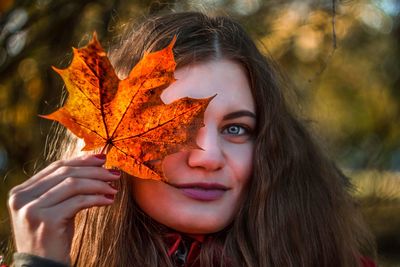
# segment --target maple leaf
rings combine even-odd
[[[68,91],[68,97],[64,106],[52,113],[41,117],[57,121],[66,127],[77,136],[84,139],[85,143],[83,150],[87,151],[101,148],[107,152],[106,167],[117,167],[131,175],[145,179],[165,180],[160,163],[165,156],[185,149],[199,148],[195,142],[196,133],[203,124],[204,111],[213,97],[201,99],[183,98],[168,104],[164,104],[160,97],[163,90],[175,81],[174,72],[176,65],[172,50],[176,36],[167,47],[159,51],[148,53],[134,67],[126,79],[120,80],[117,76],[105,52],[94,34],[93,38],[85,47],[78,49],[73,48],[73,60],[67,69],[52,68],[61,75]]]

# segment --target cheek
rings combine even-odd
[[[135,178],[133,185],[133,190],[134,198],[139,207],[146,213],[150,216],[159,221],[163,223],[163,221],[158,219],[166,216],[166,211],[171,212],[171,202],[173,203],[174,196],[168,186],[158,181],[148,180],[144,180]],[[176,216],[176,214],[171,214],[172,216]]]
[[[179,177],[181,177],[183,173],[187,172],[189,168],[187,165],[187,156],[186,152],[177,152],[179,153],[172,154],[165,157],[162,163],[162,166],[165,177],[168,179]]]
[[[232,172],[232,175],[236,178],[237,182],[244,186],[247,183],[251,176],[253,167],[253,146],[252,142],[247,144],[233,145],[231,144],[224,149],[229,167]]]

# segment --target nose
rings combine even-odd
[[[219,139],[218,130],[215,126],[214,128],[205,126],[201,128],[198,132],[196,139],[197,145],[202,149],[193,149],[189,151],[188,160],[188,165],[193,168],[197,167],[209,171],[213,171],[221,169],[225,163],[225,158]]]

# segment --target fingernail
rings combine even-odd
[[[112,174],[118,176],[122,175],[120,174],[122,173],[118,170],[110,169],[108,171]]]
[[[108,199],[113,200],[114,200],[115,196],[116,195],[108,194],[103,195]]]
[[[109,186],[115,190],[119,190],[115,187],[117,186],[112,185],[114,184],[109,183]]]
[[[95,157],[101,160],[105,160],[106,158],[106,154],[97,154],[93,156],[95,156]]]

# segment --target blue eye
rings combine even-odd
[[[230,142],[238,144],[243,144],[248,142],[252,139],[254,131],[252,127],[247,125],[247,124],[243,125],[239,124],[228,124],[223,127],[222,132],[221,132],[225,139],[229,141]]]
[[[249,130],[245,127],[238,125],[228,125],[223,131],[223,133],[231,135],[244,135],[249,133]]]

